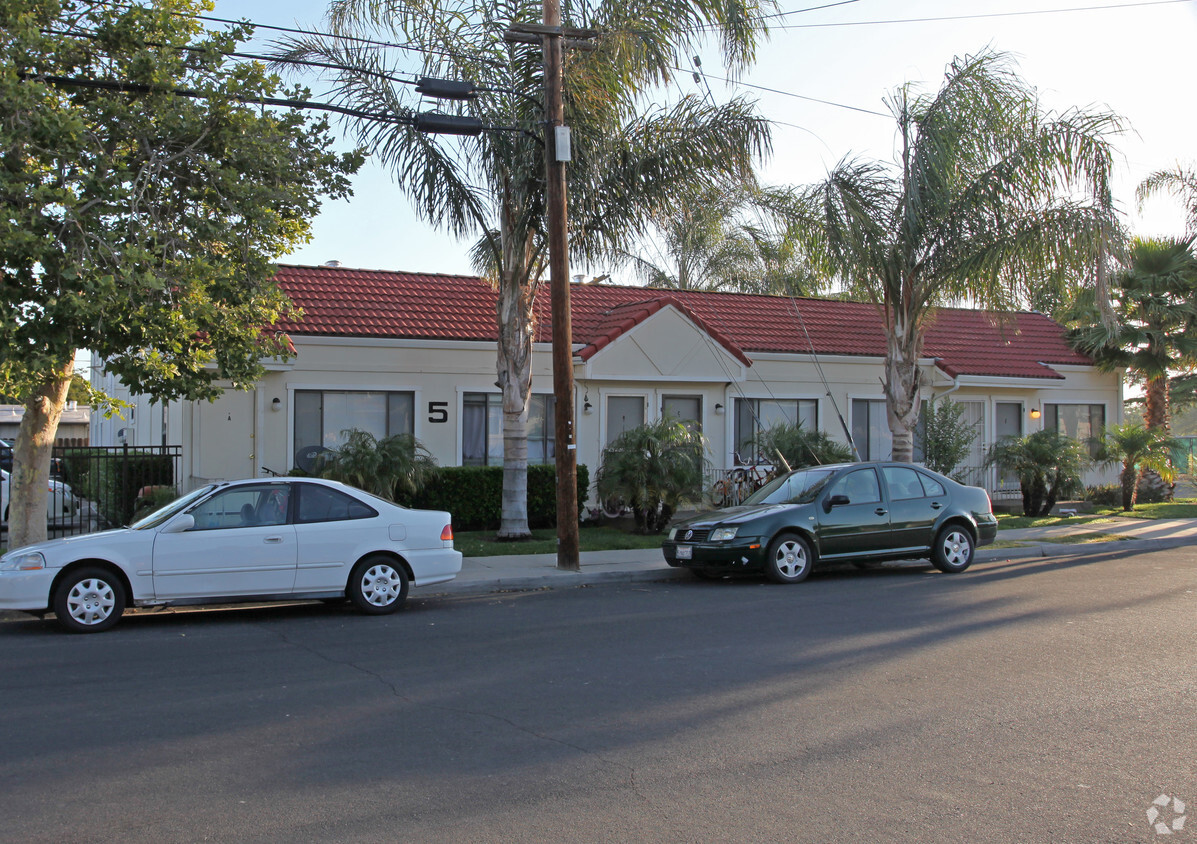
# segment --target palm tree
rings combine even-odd
[[[351,123],[358,140],[392,172],[398,185],[426,222],[460,236],[481,235],[472,253],[476,267],[499,289],[497,382],[503,394],[504,476],[500,539],[530,537],[527,520],[527,419],[530,393],[534,298],[546,269],[544,145],[533,130],[542,125],[543,72],[539,48],[503,39],[512,24],[539,23],[542,5],[530,0],[333,0],[329,22],[338,37],[293,38],[277,58],[310,60],[332,66],[333,99],[341,105],[369,112],[371,118]],[[645,108],[642,95],[650,86],[670,80],[673,67],[700,36],[715,35],[733,69],[750,64],[760,29],[760,0],[647,4],[611,0],[563,8],[564,25],[600,32],[593,52],[567,51],[565,63],[566,123],[571,127],[573,154],[568,177],[571,253],[583,261],[610,254],[632,232],[640,231],[680,185],[749,176],[755,159],[769,150],[767,125],[743,99],[716,106],[688,96],[667,107]],[[422,76],[477,82],[485,92],[455,108],[489,127],[515,128],[453,138],[424,134],[414,123],[418,107],[385,49],[353,38],[381,31],[420,51]]]
[[[823,431],[807,429],[800,423],[780,423],[762,432],[753,443],[761,459],[773,462],[778,455],[784,462],[785,468],[796,469],[814,465],[832,464],[853,461],[853,452],[849,447],[832,439]],[[779,464],[774,471],[778,475],[784,468]]]
[[[753,182],[736,182],[728,184],[687,186],[654,216],[650,234],[615,251],[616,264],[630,264],[650,286],[672,289],[720,290],[805,296],[817,293],[823,283],[797,243],[787,236],[785,222],[777,212],[778,192],[756,186]]]
[[[317,460],[316,473],[320,476],[350,484],[385,499],[394,501],[411,500],[436,474],[438,469],[435,459],[419,440],[409,434],[396,434],[378,440],[369,432],[357,428],[342,432],[346,441],[337,449],[321,453]]]
[[[1148,429],[1169,430],[1169,372],[1197,367],[1197,258],[1192,251],[1193,239],[1137,239],[1131,244],[1128,267],[1115,277],[1111,292],[1116,320],[1112,325],[1102,324],[1091,294],[1080,295],[1068,320],[1080,326],[1069,331],[1069,341],[1077,348],[1093,357],[1101,368],[1109,371],[1126,368],[1133,380],[1144,385],[1145,422]]]
[[[1137,188],[1137,198],[1141,206],[1146,199],[1160,193],[1169,193],[1182,201],[1187,208],[1186,226],[1188,233],[1197,233],[1197,169],[1191,166],[1178,165],[1172,169],[1157,171],[1148,176]]]
[[[1178,445],[1178,441],[1168,435],[1166,431],[1148,428],[1129,421],[1107,431],[1098,452],[1098,460],[1121,463],[1120,482],[1122,506],[1123,511],[1133,511],[1138,494],[1138,487],[1146,472],[1154,471],[1170,484],[1175,478],[1175,472],[1170,462],[1171,450]]]
[[[844,158],[824,181],[796,193],[793,225],[852,294],[876,304],[887,340],[884,383],[894,460],[910,461],[920,404],[918,360],[935,305],[968,302],[978,307],[1002,311],[1014,308],[1032,289],[1070,268],[1078,279],[1087,274],[1100,292],[1104,287],[1102,253],[1117,231],[1108,184],[1112,154],[1106,137],[1120,125],[1113,115],[1074,111],[1059,115],[1042,111],[1034,90],[1015,73],[1007,55],[988,52],[954,61],[939,92],[922,97],[909,85],[897,89],[887,102],[896,120],[901,146],[895,165]]]
[[[994,444],[987,455],[986,464],[995,466],[1018,477],[1022,498],[1024,516],[1032,517],[1048,515],[1060,497],[1080,491],[1082,474],[1088,461],[1081,443],[1055,431],[1044,429],[1023,437],[1006,437]]]
[[[676,419],[664,418],[654,422],[646,423],[623,432],[604,450],[597,478],[598,493],[601,499],[621,498],[632,511],[637,530],[644,533],[657,533],[666,526],[682,501],[696,501],[701,497],[705,466],[702,457],[706,444],[701,434]]]

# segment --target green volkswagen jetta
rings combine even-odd
[[[912,464],[877,462],[808,467],[777,477],[748,497],[742,505],[699,514],[672,527],[662,549],[668,565],[690,569],[699,577],[715,577],[735,572],[761,572],[780,584],[803,581],[818,561],[870,562],[928,557],[939,570],[951,573],[964,571],[971,564],[975,548],[995,541],[997,526],[988,493]]]

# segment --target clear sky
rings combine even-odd
[[[895,140],[893,119],[852,109],[885,113],[883,97],[903,82],[923,83],[928,91],[936,90],[951,59],[989,47],[1014,54],[1023,78],[1038,88],[1047,107],[1058,110],[1081,107],[1113,110],[1128,120],[1129,132],[1119,140],[1115,194],[1135,235],[1175,236],[1183,233],[1183,209],[1172,199],[1152,200],[1140,216],[1135,209],[1134,188],[1147,173],[1183,162],[1197,164],[1197,110],[1193,106],[1194,70],[1193,46],[1197,41],[1197,0],[1153,2],[1147,0],[911,0],[797,0],[780,4],[782,12],[835,4],[779,18],[753,69],[741,80],[760,89],[710,81],[716,98],[742,92],[758,99],[760,112],[775,122],[773,156],[764,169],[767,182],[799,185],[819,180],[845,154],[892,161]],[[355,179],[352,199],[326,204],[315,225],[313,241],[281,261],[316,264],[335,259],[351,267],[469,274],[468,241],[456,241],[419,221],[386,172],[368,163]],[[217,0],[213,15],[275,25],[321,28],[325,6],[320,0]],[[722,77],[714,51],[702,55],[705,72]],[[682,73],[673,91],[698,89],[688,73]],[[606,268],[570,268],[599,274]],[[321,84],[310,79],[316,100]]]

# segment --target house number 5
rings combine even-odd
[[[448,402],[442,401],[434,401],[428,403],[428,410],[429,412],[428,421],[432,423],[445,423],[448,419]]]

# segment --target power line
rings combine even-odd
[[[781,30],[902,24],[939,22],[1070,13],[1137,8],[1184,3],[1191,3],[1195,0],[1144,0],[1135,2],[1098,6],[1091,6],[1053,9],[987,13],[918,18],[836,22],[805,24],[783,24],[773,28]]]
[[[702,76],[738,86],[781,95],[863,113],[888,118],[892,116],[886,113],[818,98],[812,97],[723,77],[707,74],[703,71]],[[680,72],[689,72],[682,68],[672,67],[671,69]]]

